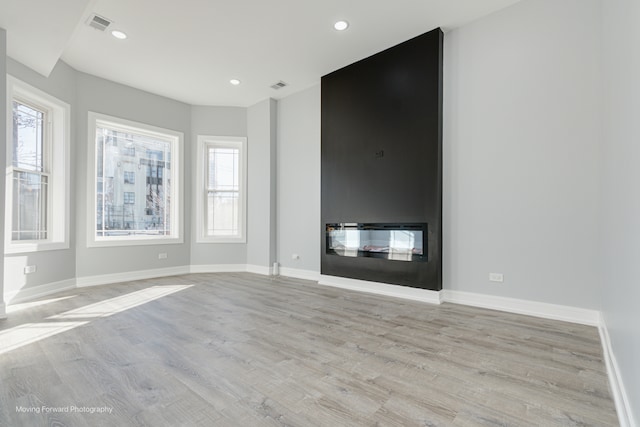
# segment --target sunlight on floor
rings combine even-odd
[[[82,325],[90,323],[92,319],[110,316],[191,287],[194,285],[177,285],[173,286],[155,286],[68,311],[60,314],[48,317],[47,320],[70,319],[90,319],[81,321],[45,322],[29,323],[11,328],[0,332],[0,355],[15,349],[61,333]],[[14,305],[9,313],[28,308],[74,297],[69,296],[54,299]]]
[[[77,295],[72,295],[63,297],[50,299],[31,302],[8,305],[6,310],[7,314],[15,313],[25,309],[31,308],[48,304],[72,298]]]
[[[0,331],[0,354],[4,353],[29,344],[36,342],[40,340],[69,330],[82,325],[89,323],[87,320],[83,322],[63,322],[41,323],[30,323],[12,328],[4,331]]]
[[[176,285],[174,286],[155,286],[110,299],[49,317],[48,319],[66,319],[85,318],[106,317],[126,310],[154,300],[173,293],[189,288],[194,285]]]

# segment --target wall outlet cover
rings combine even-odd
[[[489,276],[489,280],[493,282],[502,282],[504,281],[504,277],[502,273],[490,273]]]

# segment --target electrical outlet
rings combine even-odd
[[[301,257],[297,254],[292,254],[291,257],[293,260],[299,260],[300,258]]]
[[[489,280],[493,282],[502,282],[504,281],[504,277],[502,273],[489,273]]]
[[[167,259],[168,256],[167,253],[159,253],[158,255],[158,259]]]
[[[37,270],[37,266],[35,265],[31,265],[29,266],[25,266],[24,269],[24,274],[28,274],[35,273]]]

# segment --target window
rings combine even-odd
[[[196,188],[197,214],[197,242],[246,242],[246,138],[236,137],[226,137],[198,136],[198,179]]]
[[[13,119],[12,130],[13,201],[12,236],[12,241],[31,240],[46,240],[48,228],[47,219],[48,178],[49,166],[45,160],[44,154],[45,144],[45,129],[47,121],[47,114],[44,108],[31,105],[26,102],[14,99],[12,103],[12,113]]]
[[[27,252],[68,248],[69,170],[69,128],[70,108],[67,104],[8,75],[9,121],[11,134],[8,146],[6,196],[5,249],[7,253]]]
[[[89,224],[89,246],[106,246],[138,244],[179,243],[183,241],[182,235],[181,173],[182,133],[94,113],[89,113],[89,137],[92,142],[90,152],[90,190],[93,194],[88,210],[89,218],[95,218]]]
[[[127,184],[135,184],[135,172],[131,171],[125,171],[124,174],[124,183]],[[102,191],[100,188],[98,191]]]

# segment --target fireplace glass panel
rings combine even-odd
[[[380,258],[399,261],[427,261],[427,253],[424,243],[426,241],[427,223],[333,223],[326,225],[326,250],[327,254],[349,257],[361,257]]]

